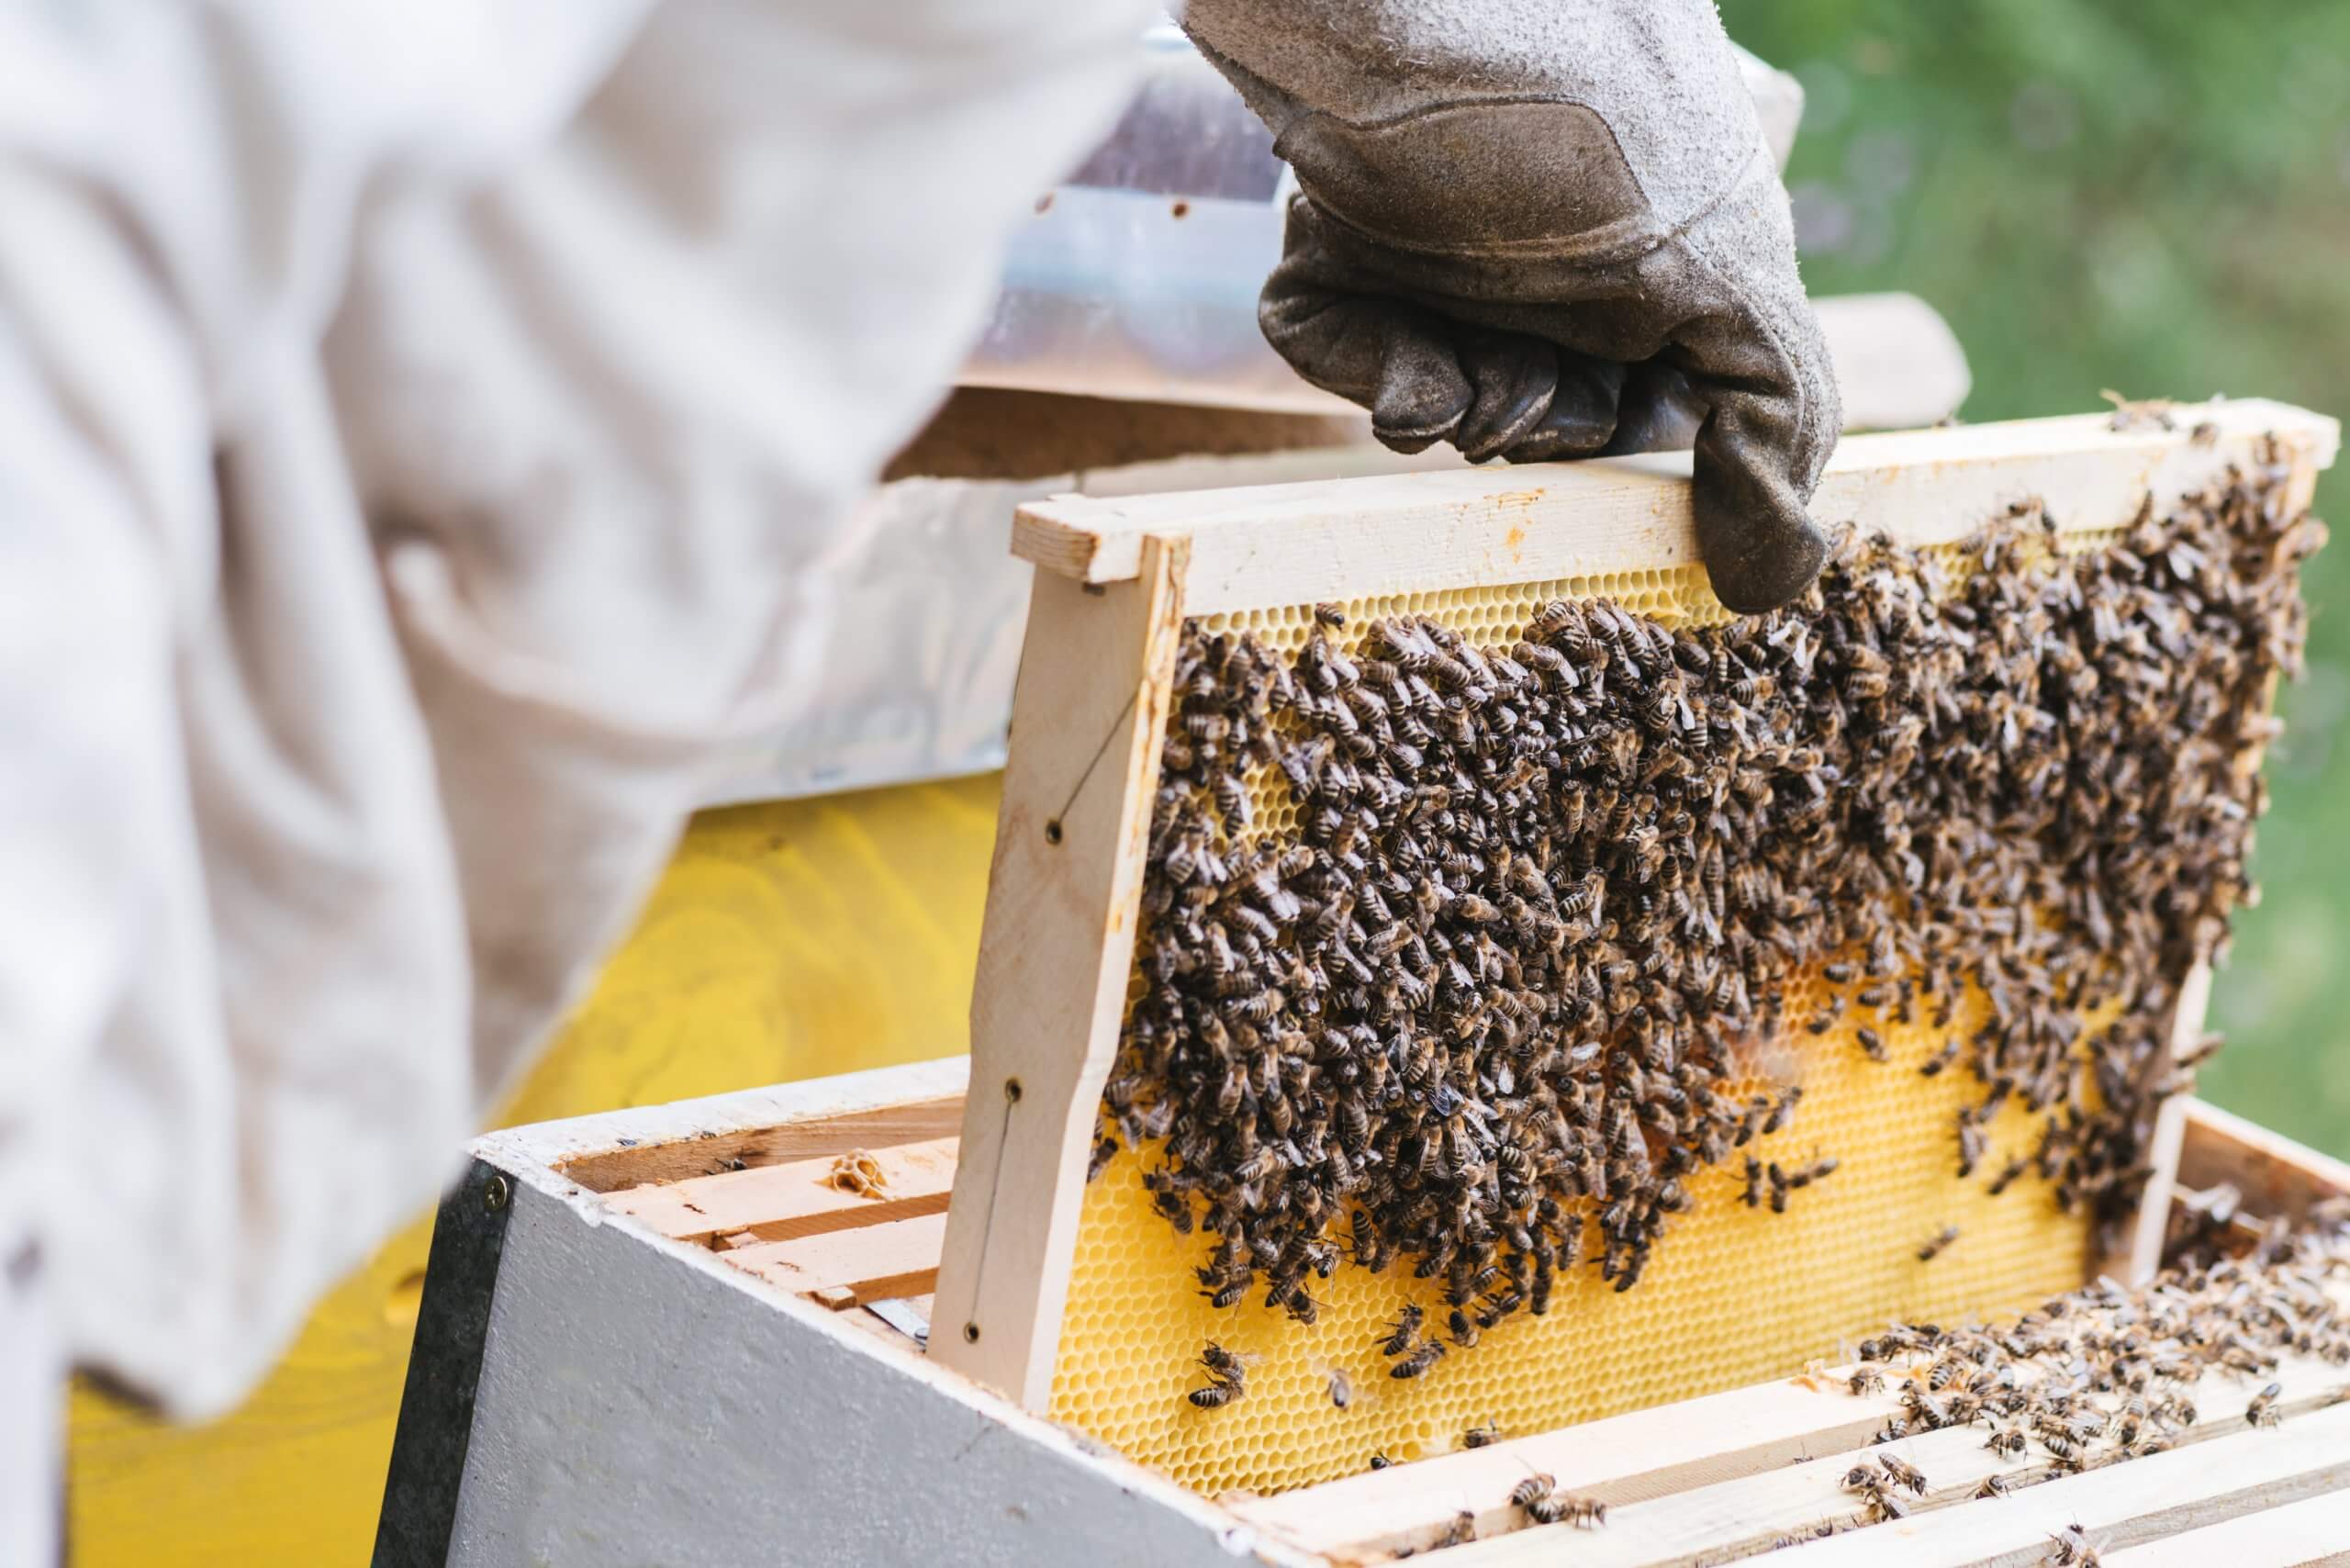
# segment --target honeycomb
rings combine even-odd
[[[1547,1316],[1518,1313],[1414,1381],[1394,1381],[1374,1342],[1407,1300],[1442,1322],[1441,1281],[1415,1281],[1406,1264],[1375,1275],[1347,1262],[1317,1287],[1318,1322],[1305,1327],[1256,1296],[1220,1311],[1201,1296],[1192,1271],[1210,1260],[1209,1237],[1180,1237],[1153,1211],[1140,1174],[1156,1151],[1120,1151],[1084,1193],[1049,1413],[1201,1492],[1277,1492],[1360,1471],[1376,1453],[1402,1462],[1453,1450],[1473,1427],[1522,1435],[1793,1373],[1896,1317],[1954,1319],[2028,1305],[2082,1282],[2089,1265],[2089,1219],[2063,1212],[2036,1173],[1993,1198],[1986,1181],[2037,1140],[2038,1119],[2013,1104],[1986,1126],[1990,1148],[1972,1179],[1958,1180],[1954,1119],[1981,1089],[1964,1070],[1925,1078],[1917,1070],[1952,1033],[1971,1034],[1988,1013],[1979,992],[1963,998],[1952,1030],[1900,1024],[1852,1004],[1824,1036],[1804,1028],[1832,988],[1817,973],[1785,1000],[1783,1036],[1743,1047],[1757,1079],[1805,1087],[1798,1114],[1746,1151],[1790,1167],[1826,1153],[1842,1161],[1835,1175],[1792,1194],[1785,1215],[1744,1206],[1742,1158],[1688,1177],[1696,1209],[1673,1221],[1636,1289],[1619,1294],[1588,1264],[1561,1274]],[[1603,598],[1673,628],[1727,620],[1696,567],[1361,599],[1345,605],[1350,631],[1398,614],[1437,618],[1482,645],[1506,645],[1547,599]],[[1207,617],[1205,631],[1248,631],[1270,648],[1292,655],[1311,633],[1310,605]],[[1184,1396],[1205,1380],[1197,1358],[1211,1339],[1244,1359],[1247,1394],[1223,1409],[1198,1410]],[[1280,774],[1260,768],[1250,779],[1257,833],[1292,833],[1297,815]],[[1946,1225],[1961,1235],[1938,1259],[1921,1263],[1917,1249]],[[1863,1024],[1877,1029],[1891,1060],[1871,1061],[1854,1037]],[[2081,532],[2061,541],[2067,554],[2110,536]],[[1351,1389],[1344,1409],[1332,1400],[1334,1374]]]

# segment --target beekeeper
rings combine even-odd
[[[1115,118],[1146,5],[954,0],[401,0],[401,4],[11,0],[0,6],[0,1564],[52,1554],[63,1371],[85,1365],[185,1419],[225,1411],[277,1355],[318,1294],[421,1204],[631,918],[722,747],[773,727],[802,700],[852,504],[941,397],[984,315],[1007,230]],[[1299,375],[1368,407],[1382,441],[1517,460],[1695,442],[1698,539],[1724,602],[1759,611],[1802,590],[1827,548],[1804,509],[1839,421],[1824,350],[1797,281],[1785,199],[1710,0],[1193,0],[1185,26],[1272,129],[1301,185],[1260,319]]]

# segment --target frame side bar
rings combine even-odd
[[[934,1316],[932,1356],[1035,1411],[1047,1405],[1097,1105],[1115,1051],[1138,922],[1144,867],[1175,657],[1185,613],[1183,541],[1147,543],[1138,581],[1101,587],[1039,574],[1026,632],[972,1008],[972,1070]]]

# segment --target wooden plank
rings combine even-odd
[[[1805,1544],[1771,1559],[1772,1568],[1971,1568],[1971,1564],[2015,1568],[2045,1562],[2052,1535],[2077,1523],[2105,1552],[2114,1552],[2219,1522],[2235,1519],[2350,1485],[2350,1406],[2335,1406],[2263,1430],[2250,1430],[1989,1499]]]
[[[2319,1201],[2350,1194],[2350,1166],[2200,1100],[2185,1101],[2183,1137],[2177,1163],[2177,1183],[2193,1191],[2231,1183],[2242,1193],[2244,1212],[2258,1218],[2282,1217],[2299,1224]]]
[[[779,1240],[945,1211],[952,1187],[958,1138],[950,1137],[867,1151],[882,1174],[881,1188],[871,1193],[845,1191],[830,1184],[839,1155],[627,1189],[606,1196],[607,1205],[678,1240],[706,1241],[717,1236],[746,1232],[760,1240]]]
[[[1394,1551],[1426,1545],[1465,1509],[1477,1515],[1481,1529],[1491,1532],[1520,1522],[1505,1501],[1511,1488],[1531,1473],[1552,1473],[1564,1492],[1598,1496],[1614,1506],[1673,1495],[1858,1447],[1901,1406],[1892,1391],[1859,1396],[1828,1387],[1824,1375],[1818,1385],[1798,1379],[1761,1384],[1438,1456],[1390,1470],[1360,1473],[1270,1497],[1233,1498],[1232,1511],[1286,1544],[1312,1552]]]
[[[2188,1095],[2171,1096],[2159,1109],[2148,1158],[2149,1174],[2134,1217],[2108,1255],[2098,1260],[2097,1271],[2134,1286],[2145,1283],[2159,1268],[2167,1236],[2179,1151],[2184,1138]],[[2206,1023],[2213,973],[2209,960],[2195,962],[2180,987],[2163,1047],[2174,1060],[2200,1039]]]
[[[1013,548],[1051,575],[1105,584],[1137,577],[1146,540],[1186,538],[1192,544],[1184,598],[1190,614],[1697,565],[1699,561],[1688,498],[1685,453],[1561,464],[1435,471],[1182,495],[1113,498],[1056,497],[1020,509]],[[2037,498],[2068,532],[2126,527],[2150,496],[2161,509],[2253,458],[2271,432],[2312,470],[2331,465],[2339,441],[2337,421],[2279,403],[2250,400],[2180,408],[2169,431],[2149,425],[2117,431],[2109,414],[1846,438],[1830,461],[1812,509],[1818,517],[1921,545],[1959,540],[2018,502]],[[2190,432],[2207,421],[2218,434],[2199,442]]]
[[[1628,1506],[1613,1506],[1603,1535],[1575,1546],[1575,1562],[1595,1568],[1643,1568],[1647,1565],[1722,1560],[1769,1549],[1777,1540],[1803,1537],[1822,1524],[1852,1525],[1861,1504],[1841,1484],[1851,1468],[1883,1450],[1915,1464],[1929,1479],[1923,1497],[1903,1497],[1917,1512],[1908,1523],[1930,1535],[1930,1515],[1966,1505],[1986,1476],[2000,1475],[2021,1495],[2036,1484],[2061,1484],[2047,1455],[2035,1442],[2028,1457],[2018,1462],[1995,1454],[1983,1446],[1987,1428],[1977,1424],[1920,1434],[1886,1446],[1857,1445],[1851,1450]],[[2214,1373],[2197,1385],[2198,1423],[2177,1437],[2179,1448],[2207,1448],[2244,1431],[2246,1403],[2267,1380],[2223,1378]],[[2277,1406],[2290,1418],[2333,1406],[2345,1374],[2317,1359],[2288,1357],[2272,1375],[2285,1386]],[[1458,1558],[1456,1568],[1548,1561],[1563,1546],[1566,1526],[1516,1529]],[[2161,1455],[2104,1468],[2134,1474]],[[1521,1522],[1504,1510],[1490,1529]],[[1561,1474],[1561,1490],[1580,1491]]]
[[[963,1096],[958,1093],[830,1114],[820,1114],[778,1125],[610,1147],[562,1159],[554,1166],[566,1178],[591,1192],[608,1193],[645,1184],[685,1180],[722,1170],[733,1159],[761,1165],[832,1157],[858,1148],[871,1149],[957,1136],[963,1117]],[[601,1118],[587,1117],[549,1126],[590,1126]]]
[[[1182,624],[1185,546],[1180,541],[1142,549],[1139,580],[1100,588],[1039,573],[1016,687],[1015,713],[972,1007],[972,1072],[930,1354],[1036,1411],[1047,1406],[1086,1166],[1102,1089],[1113,1058],[1131,967],[1147,836],[1176,650]]]
[[[795,1294],[814,1296],[835,1311],[867,1302],[919,1295],[934,1288],[946,1232],[947,1216],[943,1213],[743,1249],[719,1254],[727,1262]]]
[[[2101,1554],[2106,1568],[2206,1568],[2223,1563],[2229,1568],[2300,1568],[2312,1563],[2350,1562],[2350,1492],[2335,1492],[2194,1529],[2138,1547]]]

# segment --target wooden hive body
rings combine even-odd
[[[1240,1560],[1294,1568],[1373,1563],[1469,1533],[1442,1561],[1668,1564],[1728,1562],[1856,1519],[1845,1472],[1884,1451],[1870,1439],[1901,1406],[1897,1387],[1854,1396],[1839,1366],[1264,1496],[1204,1495],[956,1375],[911,1338],[931,1310],[939,1168],[963,1109],[967,1062],[955,1058],[510,1129],[479,1140],[472,1170],[442,1205],[385,1504],[376,1562],[488,1568],[527,1559],[586,1568],[764,1560],[787,1543],[796,1561],[946,1561],[1021,1568],[1135,1561],[1209,1568]],[[2284,1566],[2350,1544],[2350,1416],[2335,1405],[2340,1366],[2290,1354],[2255,1375],[2208,1375],[2173,1452],[2065,1476],[2042,1449],[2004,1460],[1985,1448],[1980,1425],[1911,1435],[1895,1450],[1930,1478],[1908,1521],[1806,1545],[1796,1560],[1949,1565],[2041,1562],[2051,1536],[2076,1521],[2099,1540],[2108,1563]],[[2177,1222],[2232,1189],[2247,1215],[2299,1220],[2350,1192],[2350,1169],[2199,1103],[2181,1102]],[[1605,1529],[1529,1525],[1508,1494],[1536,1473],[1608,1507]],[[882,1190],[848,1204],[826,1173],[863,1156],[881,1168]],[[2283,1426],[2251,1428],[2244,1412],[2272,1379]],[[910,1227],[929,1226],[931,1272],[906,1273]],[[2011,1495],[1975,1499],[1992,1474]]]

